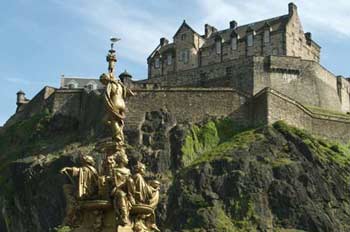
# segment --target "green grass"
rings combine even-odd
[[[189,166],[195,162],[204,158],[209,158],[209,153],[213,153],[214,155],[223,150],[231,144],[232,138],[238,133],[247,129],[247,127],[239,125],[229,118],[224,118],[222,119],[211,120],[202,125],[193,125],[185,138],[184,144],[182,148],[183,158],[183,163],[185,167]],[[247,138],[242,139],[242,141],[237,137],[235,141],[239,145],[237,146],[244,144],[243,140]],[[218,145],[221,147],[217,150]]]
[[[207,151],[201,155],[195,160],[191,164],[196,165],[203,162],[207,162],[218,158],[229,158],[229,151],[236,150],[244,150],[248,149],[250,144],[255,141],[258,141],[264,139],[264,136],[256,130],[252,128],[252,130],[245,131],[236,135],[235,135],[230,139],[225,142],[222,143],[212,149]]]
[[[301,139],[303,143],[307,145],[309,149],[313,151],[315,155],[316,154],[320,161],[328,163],[335,163],[341,167],[345,167],[350,165],[350,146],[345,144],[340,143],[336,141],[327,140],[313,136],[311,134],[304,130],[289,126],[280,120],[279,122],[274,123],[273,127],[279,131],[285,134],[289,134],[291,136]]]

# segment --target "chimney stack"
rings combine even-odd
[[[312,37],[312,36],[311,32],[309,32],[305,33],[305,35],[306,41],[308,45],[311,45]]]
[[[162,47],[168,44],[169,42],[166,38],[162,37],[161,39],[160,37],[160,46]]]
[[[236,29],[236,28],[238,24],[235,20],[231,20],[233,21],[230,21],[230,29]]]
[[[297,6],[292,2],[288,4],[288,12],[290,16],[291,16],[296,13],[297,13]]]
[[[205,24],[205,38],[209,38],[211,34],[217,31],[218,30],[214,27],[208,24]]]

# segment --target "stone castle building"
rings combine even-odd
[[[297,8],[292,2],[289,6],[288,14],[273,18],[241,26],[234,20],[229,23],[229,28],[224,30],[218,30],[213,26],[205,24],[204,33],[202,36],[194,30],[184,21],[173,37],[173,42],[171,43],[165,38],[160,38],[160,43],[147,59],[148,65],[148,76],[150,79],[160,77],[177,72],[240,59],[247,57],[262,56],[284,56],[299,57],[303,59],[319,62],[320,58],[320,46],[312,40],[311,32],[304,33],[303,28],[297,13]]]
[[[350,137],[350,116],[346,113],[350,112],[350,84],[347,78],[334,75],[320,64],[321,47],[314,41],[310,32],[304,32],[295,3],[289,3],[288,14],[241,26],[235,21],[231,21],[228,29],[218,30],[214,27],[206,24],[203,36],[195,31],[184,21],[174,35],[172,42],[165,38],[160,38],[160,43],[147,59],[148,67],[148,79],[133,82],[131,75],[125,71],[120,76],[121,80],[136,92],[137,96],[128,99],[128,115],[125,128],[135,131],[134,140],[143,141],[141,128],[148,112],[166,111],[173,115],[177,122],[198,122],[208,117],[217,117],[230,116],[240,124],[258,125],[272,123],[278,120],[283,120],[292,125],[306,129],[321,136],[348,141]],[[92,127],[96,114],[102,117],[103,108],[97,103],[103,87],[97,79],[62,77],[60,88],[45,87],[30,102],[22,97],[16,113],[5,125],[9,125],[20,119],[29,117],[42,108],[49,108],[51,112],[75,118],[83,125]]]

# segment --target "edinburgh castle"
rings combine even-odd
[[[242,26],[234,20],[229,23],[229,29],[218,30],[213,26],[205,24],[203,36],[192,29],[190,25],[184,21],[174,35],[172,42],[162,37],[159,44],[147,59],[148,69],[148,79],[133,82],[130,73],[124,72],[119,76],[124,83],[136,92],[137,96],[129,99],[126,128],[136,134],[136,140],[143,141],[143,133],[140,128],[146,117],[146,112],[159,111],[169,112],[177,122],[197,122],[209,117],[223,117],[229,115],[239,124],[250,125],[270,124],[278,120],[284,120],[292,125],[309,130],[318,135],[341,140],[349,140],[350,118],[347,114],[350,110],[350,84],[348,79],[333,74],[320,64],[321,48],[313,39],[311,32],[304,32],[295,3],[289,3],[287,14]],[[104,107],[95,108],[102,88],[98,80],[62,77],[60,88],[46,87],[30,100],[26,99],[23,92],[18,92],[17,105],[17,112],[4,126],[10,125],[16,121],[30,116],[47,107],[52,113],[68,116],[76,119],[82,124],[89,124],[91,135],[96,130],[94,121],[97,116],[103,117]]]

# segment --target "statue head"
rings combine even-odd
[[[116,162],[118,164],[120,164],[127,165],[129,161],[126,154],[125,155],[125,151],[124,149],[120,149],[122,150],[118,150],[116,153],[116,158],[115,156]]]
[[[106,160],[107,160],[107,164],[110,166],[114,166],[115,164],[115,156],[111,155],[109,155]]]
[[[86,164],[94,166],[95,164],[95,162],[92,156],[86,155],[82,155],[84,156],[81,156],[82,163],[83,165]]]
[[[138,161],[135,167],[135,172],[138,173],[142,174],[143,175],[145,174],[146,168],[145,164],[141,163],[143,162]]]
[[[108,83],[111,79],[110,75],[109,75],[105,73],[104,73],[100,75],[100,79],[99,77],[101,83],[105,85],[109,84]]]

